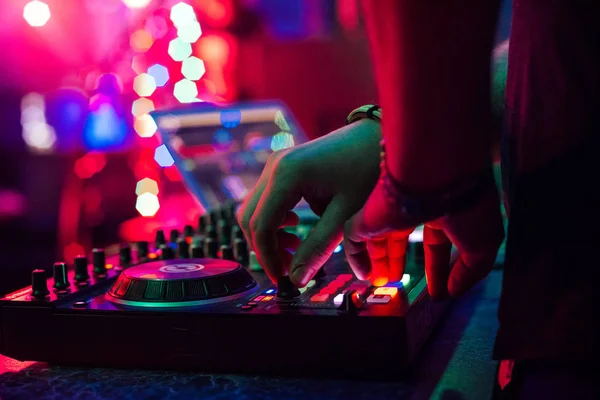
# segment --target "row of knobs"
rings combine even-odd
[[[58,262],[53,265],[53,278],[54,282],[53,289],[60,293],[68,290],[71,285],[68,279],[67,266],[66,262]],[[42,299],[49,295],[50,292],[47,285],[46,272],[41,269],[37,269],[32,272],[32,296],[36,298]],[[76,256],[74,262],[74,269],[75,273],[74,280],[76,285],[85,285],[89,283],[90,276],[88,269],[88,259],[84,256]],[[92,254],[92,258],[93,274],[98,278],[106,277],[107,270],[106,267],[106,260],[104,250],[100,249],[93,249]],[[131,255],[131,248],[128,253]]]

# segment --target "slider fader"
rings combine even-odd
[[[398,379],[414,359],[449,303],[431,301],[427,294],[420,243],[412,243],[405,273],[401,281],[378,287],[357,279],[351,274],[340,247],[318,275],[304,288],[296,288],[287,277],[280,277],[275,285],[256,266],[234,216],[234,206],[227,205],[201,217],[196,227],[188,226],[166,232],[158,229],[153,243],[141,242],[93,250],[90,255],[54,264],[52,277],[47,278],[43,269],[32,271],[32,285],[8,295],[0,300],[0,353],[19,360],[43,361],[63,365],[192,370],[206,372],[382,379]],[[384,361],[386,368],[377,368]],[[283,358],[281,351],[290,353]]]

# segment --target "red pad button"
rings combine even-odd
[[[341,274],[337,276],[336,280],[340,280],[345,282],[350,280],[354,277],[353,276],[352,274]]]
[[[328,300],[329,296],[329,294],[318,294],[314,295],[310,298],[311,302],[324,302]]]
[[[330,282],[327,286],[331,288],[335,288],[336,290],[340,288],[346,284],[344,281],[338,280],[333,280],[335,281]]]
[[[330,295],[335,294],[338,290],[338,288],[328,286],[323,288],[319,291],[319,294],[323,294]]]

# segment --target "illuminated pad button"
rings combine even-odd
[[[242,308],[241,309],[245,311],[247,311],[253,308],[251,307],[253,306],[248,305],[244,305],[240,307]]]
[[[306,286],[308,288],[309,288],[313,287],[316,283],[316,281],[314,280],[310,280]]]
[[[386,304],[391,301],[391,296],[387,295],[373,294],[367,298],[367,303],[372,304]]]
[[[319,294],[323,294],[332,295],[336,293],[338,289],[338,288],[328,286],[323,288],[319,291]]]
[[[269,295],[271,296],[266,296],[260,301],[265,302],[271,301],[274,297],[274,296]]]
[[[335,280],[331,282],[327,285],[327,286],[331,288],[339,289],[341,287],[345,285],[345,282],[340,280]]]
[[[345,282],[350,280],[354,277],[353,276],[352,274],[341,274],[337,276],[336,280],[340,280]]]
[[[398,288],[396,287],[379,287],[374,291],[374,295],[387,295],[391,297],[394,297],[398,292]]]
[[[263,300],[265,296],[256,296],[258,297],[254,298],[254,301],[257,302],[261,301]]]
[[[329,294],[318,294],[314,295],[310,298],[311,302],[324,302],[328,300],[329,296]]]
[[[342,304],[344,298],[344,294],[343,293],[339,293],[341,294],[336,295],[333,300],[334,304],[338,306]]]

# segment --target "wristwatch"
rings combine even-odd
[[[396,181],[389,172],[386,162],[385,139],[381,141],[380,185],[387,200],[399,214],[425,222],[433,220],[444,216],[458,213],[474,205],[491,188],[495,186],[495,182],[491,166],[476,174],[459,180],[438,190],[430,192],[416,192]],[[382,109],[377,105],[364,105],[352,111],[346,119],[346,125],[366,118],[382,122]]]

